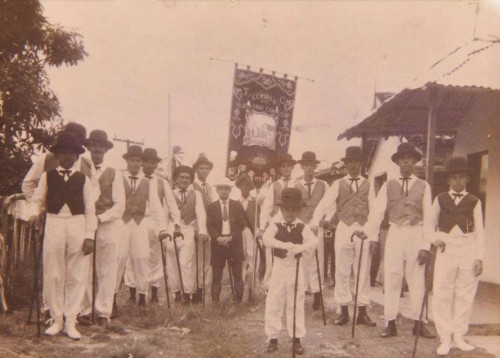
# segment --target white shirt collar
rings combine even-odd
[[[186,189],[186,193],[192,190],[192,185],[189,185]],[[179,193],[180,193],[181,189],[178,187],[177,186],[174,190],[174,192]]]
[[[80,171],[77,169],[79,168],[78,163],[79,162],[75,162],[71,168],[67,169],[66,169],[61,166],[60,165],[56,168],[58,172],[62,170],[69,170],[71,171],[71,175],[75,173],[76,171]]]
[[[457,192],[451,189],[450,189],[448,193],[449,193],[449,194],[453,199],[453,194],[462,194],[462,199],[467,193],[468,192],[464,190],[460,192]]]

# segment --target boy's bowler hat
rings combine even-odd
[[[468,167],[468,163],[466,158],[461,156],[457,156],[449,159],[447,161],[445,165],[446,170],[445,168],[446,175],[450,175],[458,173],[463,173],[470,174],[471,172],[470,168]]]
[[[422,155],[416,149],[414,144],[407,142],[405,142],[398,145],[397,152],[393,154],[391,158],[393,162],[397,163],[397,161],[400,157],[401,156],[405,154],[409,154],[413,156],[416,160],[417,162],[421,160],[422,159]]]
[[[123,154],[122,158],[123,157],[126,161],[127,160],[132,157],[138,157],[142,159],[142,154],[143,152],[141,147],[136,145],[133,145],[129,147],[127,153]]]
[[[307,151],[303,153],[302,156],[301,160],[298,160],[297,163],[302,164],[311,163],[315,164],[319,164],[320,162],[320,161],[316,159],[316,154],[313,152],[311,151]]]
[[[293,157],[288,153],[278,153],[275,162],[276,165],[280,166],[287,163],[294,165],[298,162],[297,161],[293,159]]]
[[[366,158],[360,146],[351,146],[346,148],[345,157],[341,158],[341,159],[344,163],[347,161],[364,161]]]
[[[193,170],[195,170],[196,171],[199,166],[203,164],[204,164],[208,165],[210,170],[214,169],[213,168],[213,163],[210,161],[208,159],[204,153],[201,153],[196,161],[193,165]]]
[[[67,149],[79,155],[85,152],[85,150],[79,142],[77,137],[73,133],[67,132],[60,132],[58,136],[56,144],[51,147],[50,150],[53,153],[58,153],[63,149]]]
[[[89,136],[90,137],[85,140],[85,146],[87,147],[92,144],[95,143],[100,143],[104,144],[107,149],[110,149],[114,147],[113,143],[108,140],[107,134],[106,132],[102,130],[96,129],[91,132]]]
[[[276,205],[280,207],[293,208],[299,208],[307,206],[307,204],[303,202],[302,201],[302,192],[297,188],[285,188],[282,192],[281,197],[281,201]]]
[[[157,163],[161,161],[162,159],[158,157],[158,155],[156,149],[150,148],[145,148],[142,155],[142,159],[145,160],[153,160],[157,162]]]

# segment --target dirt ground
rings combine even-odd
[[[42,336],[41,340],[36,337],[36,324],[26,324],[28,310],[16,311],[0,317],[0,357],[112,357],[121,358],[164,357],[289,357],[291,353],[291,341],[283,328],[279,341],[279,351],[272,354],[265,353],[264,315],[265,297],[260,297],[252,303],[245,302],[239,305],[234,304],[229,296],[230,289],[227,284],[222,290],[225,294],[220,305],[206,304],[205,308],[201,305],[186,307],[179,304],[172,305],[170,313],[165,305],[152,305],[142,308],[127,303],[127,294],[124,290],[119,297],[119,316],[107,328],[78,326],[84,337],[76,343],[63,335],[52,337]],[[335,315],[332,302],[333,288],[325,288],[327,326],[323,325],[321,311],[311,311],[312,296],[306,296],[306,325],[309,333],[303,341],[306,357],[369,357],[380,358],[411,357],[414,339],[411,333],[412,322],[404,318],[398,318],[398,338],[383,339],[378,336],[383,325],[382,306],[374,305],[367,311],[377,323],[377,328],[356,327],[356,338],[351,340],[351,326],[341,327],[334,326],[332,322]],[[437,357],[435,351],[439,343],[437,339],[420,339],[418,347],[417,357]],[[494,357],[480,348],[468,354],[453,348],[449,356],[466,357]],[[472,327],[470,334],[483,334],[489,330],[479,327],[475,333]]]

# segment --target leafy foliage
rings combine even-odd
[[[59,103],[57,98],[50,88],[50,82],[46,72],[47,66],[76,65],[87,55],[80,35],[49,23],[43,15],[43,9],[39,0],[24,0],[18,1],[0,0],[0,170],[1,174],[0,195],[20,191],[20,184],[30,164],[29,158],[34,149],[41,150],[50,146],[56,132],[62,125],[63,120],[61,116]]]

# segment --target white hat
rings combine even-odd
[[[214,182],[214,186],[217,187],[228,187],[233,188],[234,186],[234,182],[229,179],[230,178],[224,177]]]

